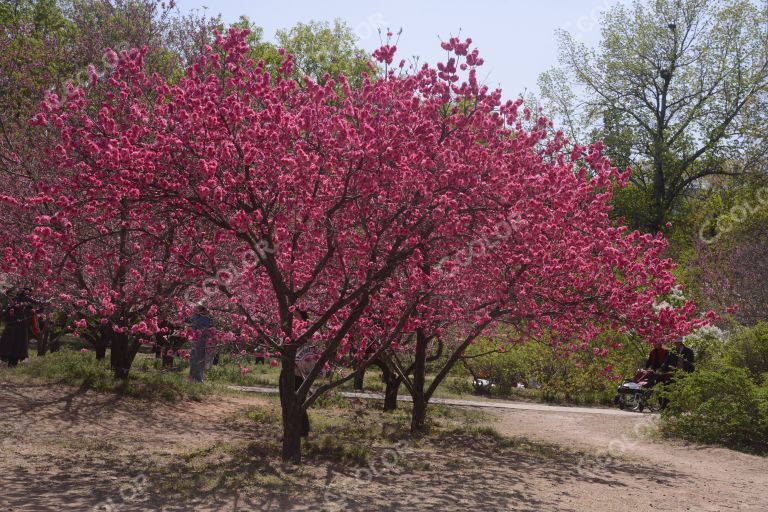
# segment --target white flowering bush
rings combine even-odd
[[[714,325],[707,325],[696,330],[685,337],[685,344],[694,350],[696,362],[700,363],[709,361],[724,354],[729,336],[727,332]]]

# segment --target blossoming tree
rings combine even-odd
[[[601,155],[599,145],[582,154],[562,155],[562,134],[549,135],[549,122],[519,112],[520,102],[502,102],[501,93],[479,85],[475,70],[484,63],[468,40],[451,39],[442,46],[450,54],[446,62],[411,70],[393,64],[396,47],[386,44],[374,53],[382,70],[372,68],[353,89],[345,76],[294,81],[292,56],[286,55],[275,77],[261,63],[247,59],[246,31],[232,30],[218,38],[175,86],[143,72],[143,49],[111,55],[116,67],[108,78],[92,77],[101,94],[73,90],[64,104],[51,98],[34,122],[60,134],[54,163],[60,176],[68,177],[67,197],[99,197],[102,203],[86,216],[52,193],[36,198],[62,219],[100,233],[127,225],[144,234],[134,242],[129,260],[152,266],[157,254],[164,254],[186,280],[215,275],[214,286],[185,294],[164,293],[182,315],[195,301],[208,300],[224,320],[226,339],[267,347],[282,363],[280,379],[283,428],[283,459],[300,461],[301,416],[321,393],[353,375],[313,388],[331,362],[374,359],[385,350],[414,350],[417,361],[423,361],[429,341],[445,332],[454,335],[451,357],[433,385],[425,390],[421,366],[411,386],[417,399],[413,429],[422,427],[426,402],[465,348],[481,333],[506,320],[526,332],[552,332],[564,343],[593,335],[607,326],[633,328],[649,337],[674,335],[690,325],[693,306],[656,313],[652,302],[671,288],[670,262],[659,258],[664,243],[611,224],[607,215],[612,180],[625,180]],[[36,230],[37,259],[54,257],[62,228]],[[158,328],[150,308],[137,311],[134,328],[149,335]],[[298,382],[296,357],[310,346],[316,357]],[[134,286],[119,293],[125,298],[144,287]],[[179,236],[166,236],[175,225]],[[472,253],[469,265],[459,258]],[[484,251],[472,251],[483,240]]]

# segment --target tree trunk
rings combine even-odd
[[[41,328],[41,332],[37,336],[37,353],[38,357],[44,356],[48,352],[49,340],[51,336],[51,331],[48,325],[48,322],[46,321]]]
[[[301,449],[302,427],[302,412],[300,406],[292,410],[283,410],[283,437],[281,457],[284,462],[290,462],[296,464],[301,464]]]
[[[104,360],[106,355],[106,349],[109,347],[110,343],[111,330],[105,326],[102,326],[99,330],[97,334],[84,333],[83,335],[88,342],[93,346],[97,360]]]
[[[302,404],[296,394],[295,356],[296,348],[286,348],[283,354],[279,386],[283,424],[282,461],[297,464],[301,464],[301,444],[303,411]]]
[[[385,386],[384,412],[389,412],[397,410],[397,401],[401,380],[399,377],[392,375],[389,379],[385,379],[386,388]]]
[[[383,412],[389,412],[397,410],[397,398],[402,381],[396,372],[392,371],[386,359],[380,358],[375,360],[372,364],[376,365],[382,371],[382,379],[385,384],[384,401]]]
[[[662,154],[657,155],[658,160],[654,170],[652,211],[650,228],[653,233],[657,233],[663,229],[666,217],[665,206],[664,202],[666,190],[664,171],[662,159]]]
[[[419,396],[413,396],[413,405],[411,421],[411,435],[418,435],[424,433],[426,426],[426,413],[427,403],[424,398],[423,393],[419,393]]]
[[[138,343],[132,343],[129,337],[126,333],[119,333],[111,332],[111,357],[110,362],[116,378],[123,379],[127,379],[133,361],[138,350]]]
[[[413,391],[412,393],[413,405],[411,427],[411,434],[415,435],[423,433],[425,429],[425,421],[427,401],[425,395],[426,363],[428,339],[422,330],[418,329],[416,335],[416,344],[413,379]]]
[[[112,338],[110,360],[110,365],[114,372],[115,378],[127,379],[129,371],[126,367],[126,363],[128,348],[128,337],[124,334],[113,333],[111,337]]]
[[[95,355],[97,360],[104,360],[106,356],[106,350],[109,345],[109,341],[103,337],[99,336],[101,337],[96,338],[94,342]]]
[[[365,371],[364,369],[355,375],[354,380],[354,390],[363,391],[364,389],[364,381]]]
[[[656,132],[654,135],[654,150],[653,209],[651,221],[651,228],[653,233],[657,233],[663,229],[666,217],[666,209],[665,200],[667,191],[665,161],[667,154],[666,140],[664,131],[665,127],[663,122],[666,118],[667,106],[667,96],[672,75],[671,73],[664,78],[664,82],[662,90],[660,110]]]

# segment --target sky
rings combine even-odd
[[[232,22],[245,15],[264,29],[265,39],[272,41],[277,30],[291,27],[300,22],[344,20],[358,37],[360,47],[371,52],[381,45],[379,29],[385,34],[388,29],[396,33],[401,29],[396,60],[419,55],[419,61],[433,63],[444,60],[445,53],[439,46],[440,41],[454,35],[472,38],[485,62],[478,76],[489,87],[501,87],[505,98],[515,97],[525,91],[536,93],[539,74],[557,65],[557,44],[554,32],[563,28],[588,45],[595,45],[599,40],[599,13],[622,0],[476,0],[472,1],[440,0],[391,0],[387,1],[345,0],[279,0],[275,1],[247,0],[216,1],[212,0],[177,0],[177,6],[183,11],[202,9],[210,16],[221,14],[225,22]]]

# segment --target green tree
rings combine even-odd
[[[67,81],[80,85],[88,82],[88,65],[93,64],[99,73],[109,72],[104,58],[104,49],[111,48],[118,50],[146,46],[150,49],[146,59],[150,71],[158,71],[167,76],[180,75],[184,65],[197,55],[210,36],[214,22],[193,13],[182,15],[173,6],[173,2],[165,3],[158,0],[4,0],[0,2],[0,82],[0,172],[20,176],[30,176],[41,155],[40,146],[29,131],[28,119],[35,113],[46,91],[52,89],[63,95]]]
[[[295,69],[296,76],[308,76],[319,82],[323,82],[323,77],[327,72],[334,80],[341,72],[352,80],[368,69],[369,60],[365,52],[357,46],[357,39],[350,27],[342,21],[337,19],[333,23],[312,21],[306,24],[300,23],[291,29],[278,31],[276,36],[279,47],[294,55]]]
[[[768,7],[760,8],[749,0],[635,0],[630,6],[619,4],[605,11],[601,22],[602,40],[597,48],[589,48],[564,31],[559,34],[561,68],[542,74],[539,85],[551,111],[562,118],[576,140],[596,135],[603,137],[619,164],[631,163],[635,170],[625,203],[628,207],[645,209],[634,220],[652,231],[660,231],[688,194],[701,185],[701,179],[714,175],[736,175],[744,171],[743,158],[754,145],[749,130],[755,128],[768,79]]]
[[[26,150],[31,146],[28,119],[36,108],[46,89],[63,83],[65,78],[73,74],[75,66],[72,62],[70,49],[74,31],[72,26],[56,3],[50,0],[19,0],[0,2],[0,57],[0,172],[16,176],[25,174]]]
[[[232,28],[247,29],[251,32],[247,38],[247,42],[250,48],[250,56],[256,61],[263,60],[270,71],[274,73],[284,58],[279,53],[278,47],[274,44],[265,40],[263,28],[256,25],[246,16],[241,16],[238,22],[231,24]]]
[[[344,74],[353,86],[359,83],[361,73],[368,70],[371,63],[365,51],[357,46],[357,39],[351,28],[339,19],[332,23],[312,21],[306,24],[300,23],[289,29],[277,30],[274,43],[265,40],[263,29],[255,24],[245,16],[241,16],[239,20],[230,26],[237,28],[247,29],[251,32],[247,39],[251,56],[255,60],[263,60],[270,71],[274,74],[284,58],[280,54],[278,49],[284,49],[286,53],[293,55],[294,61],[293,75],[298,79],[307,76],[322,84],[327,73],[333,80],[340,74]]]
[[[117,51],[125,49],[147,47],[148,51],[145,59],[149,72],[155,71],[167,76],[177,75],[201,51],[204,44],[210,41],[210,35],[218,20],[210,20],[192,13],[182,14],[175,8],[174,3],[154,0],[61,0],[61,9],[76,29],[77,35],[74,39],[73,57],[83,70],[90,63],[103,67],[104,49],[111,48]]]

